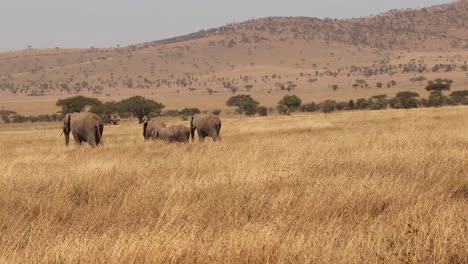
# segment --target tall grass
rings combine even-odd
[[[59,262],[129,263],[158,262],[242,263],[261,262],[336,263],[468,263],[468,107],[451,108],[373,112],[354,112],[257,118],[235,118],[223,120],[222,142],[218,144],[168,144],[160,142],[144,142],[139,125],[131,123],[105,128],[105,146],[94,149],[87,146],[65,148],[58,124],[10,125],[0,127],[0,262],[12,263]]]

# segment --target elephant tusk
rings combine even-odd
[[[60,135],[61,136],[65,133],[62,131]]]

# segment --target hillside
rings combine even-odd
[[[284,17],[264,18],[202,31],[184,36],[125,47],[109,48],[30,50],[0,53],[0,105],[24,112],[49,112],[55,110],[53,103],[56,98],[79,94],[97,96],[104,100],[112,100],[135,94],[141,94],[162,101],[169,108],[177,108],[189,105],[204,108],[225,108],[224,101],[234,92],[251,93],[265,105],[274,105],[287,91],[301,95],[306,101],[319,100],[326,98],[347,99],[385,93],[390,95],[402,90],[414,90],[424,95],[423,84],[411,81],[414,77],[423,76],[427,79],[442,77],[454,79],[454,89],[467,89],[468,33],[468,1],[458,1],[450,4],[415,10],[400,10],[369,17],[343,20],[300,17],[290,18]],[[31,102],[36,102],[36,107],[29,109]]]

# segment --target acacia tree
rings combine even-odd
[[[235,95],[237,96],[232,96],[226,103],[226,105],[231,107],[235,107],[239,108],[235,111],[241,114],[245,114],[250,116],[255,115],[256,111],[257,113],[257,108],[259,104],[260,103],[255,100],[249,95]]]
[[[429,81],[425,89],[429,92],[433,92],[436,91],[441,92],[447,90],[447,91],[450,90],[451,86],[451,85],[453,82],[452,80],[448,79],[437,79],[434,81]]]
[[[287,107],[289,113],[290,112],[294,112],[300,110],[300,107],[302,102],[300,98],[295,95],[287,95],[283,97],[283,99],[278,102],[278,105],[283,105]]]
[[[102,104],[103,103],[99,100],[95,98],[86,97],[82,96],[76,96],[64,99],[60,99],[56,102],[56,106],[60,106],[62,108],[61,113],[64,114],[78,112],[82,112],[86,107],[91,106],[91,107]]]
[[[160,115],[161,111],[165,106],[162,104],[157,102],[150,99],[145,98],[141,96],[133,96],[133,97],[123,100],[119,104],[119,112],[126,114],[130,114],[137,118],[138,118],[139,123],[143,123],[143,117],[154,114],[155,115]]]

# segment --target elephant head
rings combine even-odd
[[[71,118],[71,114],[67,114],[64,116],[63,123],[63,133],[65,137],[65,143],[68,147],[69,143],[69,136],[71,129],[71,124],[70,126]]]

